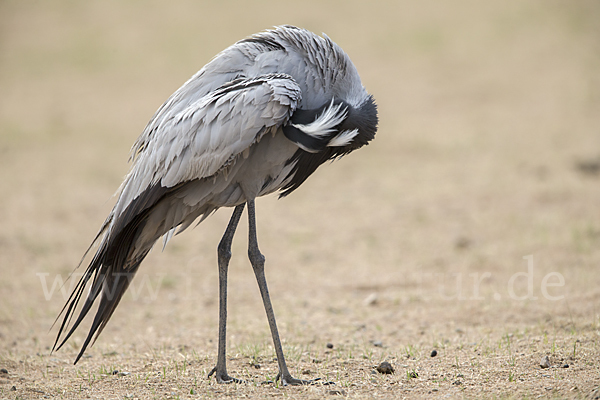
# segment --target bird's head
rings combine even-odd
[[[378,122],[377,107],[372,95],[366,95],[363,101],[354,105],[343,99],[333,99],[316,109],[307,110],[299,109],[295,111],[287,125],[283,128],[284,134],[301,148],[310,153],[316,153],[326,151],[334,157],[340,156],[348,153],[365,145],[374,138]]]

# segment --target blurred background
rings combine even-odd
[[[354,1],[255,2],[179,1],[4,1],[0,2],[0,300],[0,339],[11,351],[45,349],[53,339],[46,333],[65,300],[58,285],[75,267],[114,203],[113,195],[127,171],[129,149],[157,108],[182,84],[222,49],[249,35],[276,25],[291,24],[327,34],[349,54],[379,106],[380,128],[372,144],[335,163],[325,165],[288,199],[269,197],[257,201],[260,244],[267,259],[267,276],[284,336],[343,335],[337,331],[363,322],[400,342],[414,331],[451,326],[530,326],[564,319],[590,325],[599,323],[600,277],[600,5],[597,1]],[[94,350],[143,335],[149,340],[168,337],[200,343],[216,336],[217,286],[216,248],[231,211],[221,210],[201,225],[174,239],[163,253],[157,247],[144,263],[135,282],[142,294],[125,298]],[[230,274],[230,333],[246,339],[253,334],[268,337],[267,323],[246,253],[246,226],[243,222],[236,239]],[[564,286],[548,287],[546,297],[540,286],[549,272],[564,276]],[[513,280],[513,297],[508,283],[515,273],[529,273],[527,260],[533,260],[533,273]],[[75,346],[82,342],[83,330],[74,337]],[[561,283],[557,275],[545,282]]]

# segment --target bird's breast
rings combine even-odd
[[[268,133],[242,153],[227,167],[212,177],[207,178],[197,183],[198,187],[196,191],[201,196],[194,196],[193,202],[199,206],[203,203],[209,203],[217,207],[230,207],[238,205],[252,199],[272,193],[282,188],[286,183],[294,164],[288,162],[299,148],[288,140],[280,129],[277,129],[274,134]]]

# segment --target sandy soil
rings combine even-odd
[[[74,1],[5,1],[0,3],[0,356],[0,398],[87,398],[118,399],[232,397],[347,398],[597,398],[600,379],[600,207],[600,7],[596,1],[526,1],[499,2],[461,1],[435,2],[271,2],[245,3]],[[216,247],[231,212],[225,209],[149,256],[104,333],[78,365],[71,365],[86,333],[81,329],[61,352],[49,353],[57,329],[48,332],[66,297],[70,283],[59,286],[77,264],[112,205],[112,196],[126,173],[129,148],[155,110],[173,91],[221,49],[254,32],[285,22],[328,34],[349,53],[379,105],[381,125],[374,143],[338,162],[323,167],[291,197],[279,201],[272,197],[257,201],[260,245],[267,258],[267,278],[292,374],[306,379],[321,377],[337,384],[285,388],[261,383],[275,377],[277,369],[265,315],[246,254],[246,224],[240,226],[231,261],[228,338],[229,372],[248,383],[222,386],[205,377],[216,361],[217,315]],[[381,361],[390,361],[396,372],[387,376],[373,370]],[[550,368],[539,366],[546,355]]]

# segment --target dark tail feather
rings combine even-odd
[[[128,287],[135,274],[139,265],[139,261],[134,267],[130,267],[128,272],[115,273],[102,277],[92,289],[94,291],[101,291],[102,295],[100,303],[93,322],[87,337],[74,363],[75,365],[82,356],[90,343],[93,344],[105,327]],[[82,309],[82,313],[65,339],[69,337],[72,331],[74,330],[85,315]],[[86,314],[89,309],[88,300],[84,306]]]
[[[95,300],[100,292],[102,282],[98,280],[98,269],[95,269],[93,264],[91,264],[85,274],[80,280],[76,288],[71,295],[65,307],[68,305],[63,321],[61,325],[54,345],[51,351],[59,350],[70,337],[82,321],[89,311]],[[63,332],[69,326],[78,304],[81,299],[84,290],[88,282],[93,275],[95,277],[89,293],[77,319],[58,347],[57,345]]]
[[[58,346],[58,343],[62,334],[70,324],[73,316],[89,280],[93,277],[94,278],[92,287],[95,287],[99,272],[102,266],[102,261],[106,252],[106,241],[103,242],[83,275],[79,281],[52,325],[51,330],[63,314],[65,314],[57,335],[55,342],[51,351],[53,352],[60,349],[79,325],[91,307],[98,294],[98,290],[90,290],[89,294],[77,320],[69,332]],[[91,244],[86,251],[79,263],[76,269],[80,267],[88,253],[101,236],[106,230],[110,221],[110,216],[104,224]],[[71,273],[68,279],[72,277]]]
[[[81,278],[76,287],[63,307],[53,323],[50,330],[54,327],[62,315],[68,307],[67,315],[72,315],[72,308],[76,307],[78,300],[74,303],[72,301],[74,297],[81,298],[81,292],[89,280],[94,269],[92,266],[96,264],[95,262],[102,251],[98,250],[95,256],[83,277]],[[93,246],[97,243],[99,239],[106,231],[112,219],[112,213],[106,220],[96,236],[82,257],[76,268],[69,276],[67,280],[71,279],[72,275],[81,265]],[[68,320],[64,318],[59,331],[59,336]],[[56,345],[59,339],[58,336],[52,350],[52,351],[57,350]],[[68,322],[70,324],[70,317]],[[66,284],[66,280],[63,284]]]
[[[108,322],[135,274],[140,264],[152,247],[155,241],[171,227],[150,226],[150,231],[155,233],[156,237],[151,235],[141,243],[137,242],[148,222],[148,218],[154,207],[170,193],[178,190],[183,184],[168,188],[163,187],[157,184],[148,188],[129,204],[125,210],[114,220],[112,213],[107,219],[86,254],[86,256],[94,244],[102,237],[99,248],[73,291],[55,322],[64,314],[52,351],[60,349],[71,336],[89,312],[97,298],[100,296],[100,303],[87,337],[75,361],[77,363],[89,345],[95,341]],[[70,326],[84,292],[89,283],[90,290],[75,322]]]
[[[90,311],[96,299],[100,296],[100,303],[88,335],[75,361],[77,363],[89,345],[94,342],[106,325],[120,301],[134,276],[140,264],[150,250],[151,246],[131,260],[131,250],[139,232],[143,229],[145,221],[144,216],[139,216],[113,239],[105,237],[88,267],[71,294],[59,316],[64,315],[52,351],[59,350],[72,335]],[[71,321],[83,296],[85,289],[91,280],[89,292],[75,322],[71,326]],[[62,337],[68,329],[68,332]]]

